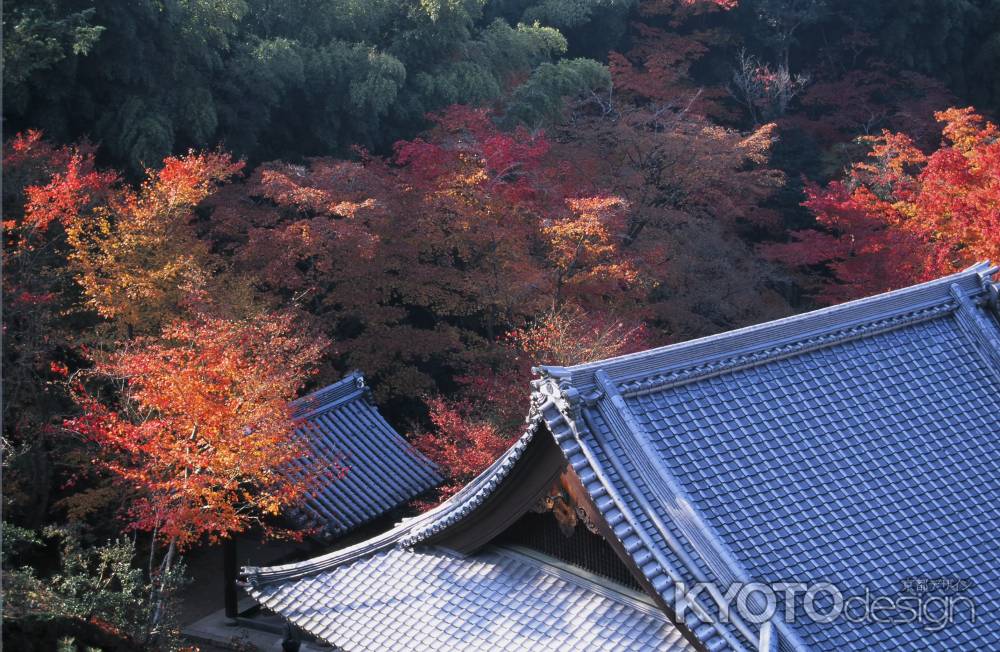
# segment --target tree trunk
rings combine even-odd
[[[235,536],[232,536],[224,540],[223,547],[224,581],[224,594],[225,616],[230,619],[235,619],[238,615],[238,603],[236,586],[237,574],[237,546]]]
[[[147,636],[147,644],[153,645],[158,637],[158,629],[162,621],[164,609],[164,584],[171,568],[176,554],[176,539],[171,539],[166,553],[155,578],[151,578],[154,587],[151,597],[153,609],[149,624],[149,632]]]

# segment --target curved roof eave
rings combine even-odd
[[[509,473],[524,452],[541,423],[541,418],[532,418],[524,432],[513,445],[488,468],[454,495],[436,507],[415,517],[405,519],[387,532],[349,547],[301,562],[268,567],[242,567],[240,575],[245,581],[251,584],[275,582],[293,579],[323,571],[394,546],[410,547],[454,524],[474,511],[486,500]]]

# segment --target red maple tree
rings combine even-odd
[[[105,200],[116,180],[116,175],[95,170],[93,147],[84,142],[74,146],[57,146],[44,139],[40,131],[27,131],[5,142],[3,156],[3,413],[5,457],[5,494],[8,513],[22,515],[23,522],[40,524],[54,498],[53,486],[60,474],[60,463],[70,457],[58,434],[63,415],[73,408],[62,381],[74,361],[74,347],[90,328],[90,321],[76,313],[82,295],[66,262],[70,249],[60,217],[77,209],[87,210]],[[25,211],[28,196],[35,196],[54,179],[61,179],[61,192],[49,194],[46,203],[47,211]]]
[[[528,390],[532,367],[539,364],[568,365],[606,358],[643,349],[649,345],[648,331],[639,324],[613,318],[605,313],[589,312],[570,304],[543,314],[530,324],[512,331],[502,338],[496,361],[490,366],[481,366],[460,380],[463,390],[458,398],[434,397],[426,400],[432,427],[428,430],[419,429],[413,439],[414,444],[438,464],[446,472],[447,482],[439,489],[438,498],[445,498],[455,493],[466,483],[484,470],[508,448],[522,432],[528,408]]]
[[[439,380],[461,372],[489,342],[539,312],[585,291],[597,301],[612,301],[631,292],[635,273],[623,251],[622,202],[595,191],[567,164],[550,159],[551,144],[543,133],[520,128],[507,132],[500,130],[487,110],[456,106],[432,116],[436,125],[420,138],[397,143],[392,157],[382,158],[361,152],[357,161],[315,159],[306,166],[268,164],[254,172],[240,194],[231,189],[215,196],[212,226],[217,248],[232,252],[238,268],[260,280],[260,289],[285,301],[297,301],[316,318],[314,325],[343,343],[343,368],[363,368],[373,379],[379,399],[436,392]]]
[[[872,148],[866,160],[852,166],[845,180],[832,182],[824,188],[811,186],[805,205],[814,212],[818,228],[794,232],[791,242],[765,246],[765,254],[796,267],[826,266],[832,274],[816,288],[820,300],[834,302],[888,290],[951,273],[983,259],[1000,260],[1000,130],[970,108],[955,108],[935,114],[944,127],[941,147],[929,155],[922,152],[908,135],[885,131],[881,135],[862,139]]]

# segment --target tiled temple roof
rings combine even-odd
[[[694,651],[666,616],[644,596],[532,554],[506,548],[489,548],[472,557],[463,557],[436,547],[411,549],[395,547],[386,549],[290,582],[265,584],[251,591],[256,599],[297,625],[347,651],[445,651],[522,652],[526,650],[659,650],[669,652]]]
[[[536,383],[540,408],[551,431],[618,538],[669,605],[676,582],[715,581],[724,588],[733,582],[830,581],[850,596],[868,588],[876,595],[895,595],[908,577],[974,577],[979,622],[967,617],[934,634],[918,624],[813,623],[802,617],[793,625],[776,618],[769,626],[782,649],[986,649],[1000,646],[1000,617],[997,613],[1000,566],[996,525],[1000,520],[1000,338],[993,270],[983,265],[943,279],[795,317],[654,350],[568,368],[545,367]],[[760,641],[760,626],[718,619],[712,645],[755,647]]]
[[[895,595],[908,577],[971,579],[968,595],[977,604],[977,622],[962,618],[935,633],[917,624],[814,623],[802,618],[791,624],[778,617],[760,625],[735,616],[727,620],[706,594],[692,604],[679,628],[706,649],[989,649],[1000,647],[1000,573],[996,529],[1000,516],[1000,328],[994,269],[981,265],[936,281],[778,321],[627,356],[570,367],[543,367],[533,386],[533,409],[526,434],[494,465],[448,501],[374,539],[300,564],[245,570],[251,593],[259,597],[342,568],[367,570],[341,578],[339,592],[378,580],[382,560],[413,550],[425,555],[448,555],[433,544],[483,509],[535,439],[551,435],[614,539],[659,605],[669,613],[678,583],[712,581],[724,588],[735,581],[831,581],[850,595],[867,587],[877,595]],[[340,646],[339,633],[323,624],[355,608],[316,584],[311,598],[330,613],[315,612],[305,627]],[[408,640],[392,619],[369,616],[359,616],[370,635]],[[476,622],[501,612],[495,595],[488,594],[475,614]],[[406,592],[402,586],[383,605],[386,612],[405,607]],[[286,616],[309,605],[291,600],[273,604]],[[462,595],[457,581],[435,586],[438,593]],[[466,626],[467,611],[451,612],[452,626]],[[540,638],[524,649],[552,649]],[[423,570],[410,579],[420,585]]]

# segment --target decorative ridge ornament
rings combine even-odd
[[[993,282],[992,277],[1000,270],[1000,266],[993,266],[979,274],[982,286],[985,292],[983,300],[985,305],[992,310],[995,315],[1000,319],[1000,282]]]

